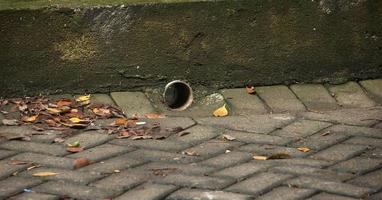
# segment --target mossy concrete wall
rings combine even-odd
[[[101,92],[159,86],[173,79],[187,80],[192,83],[216,87],[238,87],[249,83],[260,85],[300,82],[341,82],[351,79],[382,77],[382,0],[347,0],[337,1],[331,0],[321,1],[289,0],[284,1],[274,0],[260,1],[252,0],[210,2],[129,4],[125,6],[111,6],[76,8],[67,7],[53,8],[16,9],[8,8],[0,11],[0,96],[30,95],[42,93],[91,92]]]

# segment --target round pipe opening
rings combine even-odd
[[[167,106],[173,110],[181,111],[186,109],[186,108],[190,106],[193,100],[193,94],[192,89],[188,84],[184,82],[179,80],[176,80],[169,83],[165,86],[164,97],[164,102]]]

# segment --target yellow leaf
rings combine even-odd
[[[224,105],[213,112],[213,115],[216,117],[223,117],[228,115],[228,111],[225,104]]]
[[[22,121],[27,122],[33,122],[37,120],[38,116],[39,115],[34,115],[32,116],[31,116],[27,117],[29,116],[24,116],[22,119]]]
[[[61,112],[61,110],[53,108],[48,108],[46,109],[49,113],[54,114],[62,113]]]
[[[269,159],[265,156],[255,156],[257,155],[253,156],[253,159],[258,160],[265,160]]]
[[[90,94],[88,95],[81,96],[77,98],[76,97],[76,101],[81,102],[85,101],[89,101],[90,99]]]
[[[82,120],[78,118],[74,117],[69,119],[72,123],[80,123]]]
[[[41,177],[52,176],[57,175],[60,173],[50,172],[40,172],[32,174],[32,176]]]
[[[311,149],[307,147],[298,147],[297,149],[302,152],[309,152]]]

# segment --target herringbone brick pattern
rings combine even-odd
[[[81,131],[65,142],[80,140],[85,149],[80,153],[72,153],[65,151],[65,144],[52,144],[52,134],[32,136],[31,141],[12,140],[0,142],[0,199],[106,199],[158,200],[165,199],[219,199],[223,200],[262,199],[282,200],[295,199],[345,199],[380,199],[382,188],[382,131],[381,127],[382,111],[375,89],[370,94],[365,86],[352,82],[342,86],[305,85],[264,87],[259,88],[259,93],[253,103],[260,103],[265,105],[254,107],[253,112],[239,112],[251,105],[240,106],[231,104],[240,104],[240,94],[235,90],[222,92],[230,95],[229,107],[240,109],[234,111],[238,115],[219,118],[205,116],[191,117],[171,117],[155,120],[170,127],[183,127],[189,133],[182,136],[171,136],[163,140],[143,140],[117,139],[111,135],[96,131]],[[79,168],[74,164],[75,158],[85,157],[91,161],[90,165]],[[32,131],[27,127],[16,127],[15,131],[11,127],[0,126],[0,132]],[[256,160],[254,155],[271,157],[275,155],[290,155],[283,159]],[[38,172],[54,172],[58,175],[43,177],[35,177],[31,175]],[[279,90],[288,99],[288,106],[283,107],[283,96],[277,96]],[[27,164],[12,164],[12,160],[27,161]],[[233,136],[232,140],[223,139],[222,134]],[[111,102],[108,95],[102,95],[103,101]],[[300,151],[299,146],[311,149],[306,152]],[[114,94],[120,101],[125,94]],[[134,95],[135,102],[142,95]],[[152,108],[139,108],[144,111]],[[131,109],[127,106],[119,105],[124,108]]]

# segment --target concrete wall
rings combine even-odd
[[[382,77],[382,0],[342,0],[338,1],[278,0],[259,1],[255,0],[209,2],[137,4],[124,6],[112,6],[77,8],[63,8],[6,9],[0,10],[0,96],[30,95],[42,93],[83,92],[101,92],[159,86],[173,79],[187,80],[193,84],[199,84],[214,87],[238,87],[249,83],[260,85],[300,82],[341,82],[351,79]]]

